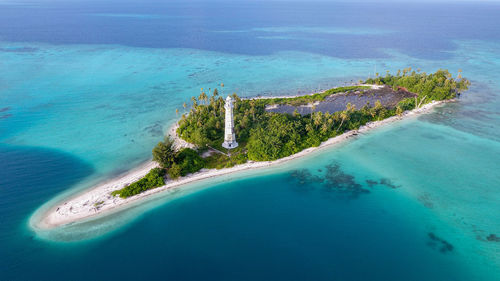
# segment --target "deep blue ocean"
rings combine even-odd
[[[13,1],[0,1],[0,280],[417,280],[500,280],[500,81],[500,2],[423,3],[398,1],[375,3],[288,1]],[[35,228],[37,217],[53,203],[149,160],[152,148],[178,117],[174,111],[204,88],[225,84],[222,94],[237,93],[244,96],[308,93],[408,67],[429,72],[445,67],[456,75],[460,68],[473,85],[457,102],[440,107],[431,113],[385,126],[345,143],[277,167],[245,172],[202,182],[157,197],[127,210],[96,220],[45,231]]]

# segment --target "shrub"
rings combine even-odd
[[[122,198],[126,198],[138,194],[147,190],[156,188],[165,185],[164,177],[165,173],[165,170],[160,168],[154,168],[144,177],[137,181],[119,190],[113,191],[111,194],[114,196],[118,195]]]
[[[196,172],[205,167],[205,162],[203,158],[199,156],[199,154],[194,150],[189,148],[185,148],[180,151],[176,154],[175,160],[176,164],[180,167],[180,174],[183,176],[187,175],[187,174]]]
[[[152,152],[154,161],[160,164],[160,166],[164,168],[168,168],[174,163],[175,157],[175,150],[173,144],[174,144],[173,140],[170,137],[166,136],[163,142],[159,142],[153,150]]]
[[[171,179],[176,179],[180,177],[181,176],[181,172],[182,168],[176,163],[175,163],[169,168],[168,173]]]

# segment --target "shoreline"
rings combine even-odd
[[[420,108],[405,112],[400,116],[393,116],[380,121],[370,122],[356,130],[349,131],[323,142],[317,147],[311,147],[289,156],[277,160],[257,162],[252,161],[229,168],[219,169],[204,169],[176,180],[169,180],[166,185],[147,191],[125,199],[111,195],[112,191],[119,189],[143,177],[153,168],[158,166],[156,162],[150,161],[117,177],[109,179],[90,188],[58,202],[49,208],[40,215],[40,219],[34,222],[34,227],[43,230],[49,230],[64,225],[93,219],[110,214],[119,209],[133,206],[135,202],[148,198],[152,195],[176,188],[180,188],[185,185],[208,179],[246,170],[270,167],[300,158],[321,149],[342,143],[354,136],[408,117],[428,112],[437,105],[456,101],[454,100],[436,101],[426,104]],[[174,138],[176,147],[184,147],[192,145],[175,136],[177,122],[166,131]]]

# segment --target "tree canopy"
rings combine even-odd
[[[430,100],[441,100],[454,98],[459,92],[467,90],[470,85],[470,81],[458,74],[456,79],[452,75],[448,70],[440,69],[432,74],[421,73],[410,68],[406,68],[394,75],[387,73],[385,77],[379,77],[367,79],[364,83],[371,84],[388,85],[392,87],[404,87],[409,91],[417,94],[421,97],[426,97]]]
[[[419,104],[427,103],[433,100],[441,100],[453,98],[461,91],[466,90],[470,84],[468,80],[462,77],[454,79],[447,70],[439,70],[434,74],[418,73],[407,68],[395,75],[388,74],[384,77],[377,77],[364,82],[368,84],[387,85],[396,89],[403,88],[418,95],[418,99],[410,98],[403,99],[395,108],[386,108],[378,101],[371,105],[367,105],[358,109],[348,104],[345,110],[332,113],[314,112],[303,116],[297,112],[293,114],[273,113],[265,110],[267,105],[278,104],[288,104],[294,106],[310,104],[322,101],[327,97],[338,93],[366,89],[370,86],[355,86],[334,88],[320,93],[289,98],[249,99],[241,99],[234,94],[234,128],[240,147],[235,151],[236,156],[241,153],[245,154],[248,159],[258,161],[275,160],[298,152],[306,148],[319,145],[323,141],[349,130],[356,129],[370,121],[381,120],[394,115],[401,115],[403,111],[413,109]],[[194,103],[189,113],[182,116],[177,133],[182,138],[202,148],[209,146],[222,149],[220,145],[223,141],[224,119],[224,98],[214,95],[209,99],[204,95],[200,95],[198,100],[204,100],[203,104]]]
[[[153,160],[159,164],[162,168],[166,168],[167,169],[171,167],[175,160],[175,156],[176,154],[173,141],[169,136],[165,136],[164,141],[158,143],[154,148],[152,152],[153,158]]]

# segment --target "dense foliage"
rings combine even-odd
[[[461,91],[467,90],[471,82],[461,76],[460,71],[456,79],[454,79],[449,71],[441,69],[432,74],[420,73],[420,70],[415,71],[410,68],[407,68],[401,71],[399,69],[396,75],[392,75],[388,73],[385,77],[381,77],[371,78],[366,81],[367,84],[384,84],[393,87],[403,87],[409,91],[418,94],[420,98],[425,98],[428,100],[442,100],[454,98]]]
[[[354,106],[349,105],[344,111],[333,113],[312,112],[312,114],[303,116],[298,114],[291,115],[287,114],[269,113],[265,113],[265,122],[259,123],[256,127],[251,130],[250,136],[247,146],[249,159],[259,161],[275,160],[281,158],[294,154],[306,148],[320,145],[323,141],[336,136],[348,130],[356,129],[370,121],[375,120],[380,120],[395,114],[395,110],[387,110],[378,103],[373,107],[364,106],[361,110],[356,110]]]
[[[345,111],[333,113],[314,112],[308,115],[293,114],[293,115],[268,112],[265,110],[266,104],[283,103],[288,99],[260,99],[244,100],[233,94],[235,101],[234,113],[235,131],[240,147],[231,151],[231,157],[223,155],[213,155],[206,159],[208,168],[221,168],[243,163],[248,159],[258,161],[274,160],[291,155],[311,146],[317,146],[322,142],[347,130],[355,129],[369,121],[382,119],[390,115],[388,110],[379,103],[370,108],[367,106],[360,110],[356,110],[353,106],[349,106]],[[200,105],[195,102],[188,115],[183,115],[179,123],[178,135],[201,148],[209,146],[222,150],[224,115],[224,99],[212,97],[209,102]],[[321,100],[332,94],[359,89],[359,86],[332,89],[320,94],[293,98],[289,99],[295,104],[300,104],[300,98],[307,102]],[[392,116],[396,112],[392,110]]]
[[[401,87],[409,91],[418,94],[418,98],[408,98],[403,100],[394,108],[384,108],[380,102],[357,109],[349,104],[345,110],[333,113],[314,112],[308,115],[271,113],[265,110],[266,105],[277,104],[289,104],[295,106],[302,105],[324,100],[327,96],[338,93],[363,89],[363,86],[342,87],[329,90],[322,93],[291,98],[247,99],[243,100],[233,94],[235,101],[234,113],[235,131],[240,147],[232,152],[231,157],[221,155],[213,156],[207,160],[211,167],[224,167],[232,165],[238,162],[231,159],[239,159],[238,163],[248,159],[258,161],[274,160],[291,155],[311,146],[317,146],[322,142],[345,131],[356,129],[370,121],[382,120],[388,117],[401,114],[406,111],[433,100],[441,100],[453,98],[461,91],[466,90],[471,82],[460,76],[455,80],[447,70],[439,70],[435,73],[431,74],[415,72],[408,68],[395,75],[388,74],[384,77],[369,79],[364,83],[371,84],[385,84],[397,89]],[[178,135],[201,148],[208,146],[220,149],[223,141],[224,111],[224,100],[215,94],[209,97],[203,92],[198,99],[192,98],[193,105],[189,113],[183,115],[179,123]]]
[[[193,104],[189,114],[183,114],[179,123],[179,127],[177,133],[181,138],[202,148],[208,145],[222,150],[221,143],[223,142],[224,120],[224,98],[213,95],[208,99],[206,95],[200,95],[199,100],[194,97],[192,98]],[[232,95],[235,100],[234,107],[235,133],[239,143],[245,145],[250,136],[250,131],[259,124],[266,121],[271,114],[265,111],[266,105],[273,104],[285,104],[296,105],[307,104],[311,102],[324,100],[325,97],[332,94],[366,88],[361,86],[353,86],[349,87],[341,87],[328,90],[322,93],[291,98],[282,98],[260,99],[243,100],[234,94]]]
[[[165,185],[165,175],[168,171],[170,178],[175,179],[181,176],[196,172],[205,167],[205,160],[194,150],[189,148],[185,148],[179,151],[175,151],[172,140],[167,137],[164,142],[159,142],[153,151],[155,161],[159,163],[161,167],[152,169],[146,176],[135,182],[119,190],[114,191],[110,194],[114,196],[118,195],[122,198],[126,198],[138,194],[147,190],[159,187]]]
[[[176,165],[180,166],[180,175],[183,176],[187,175],[187,174],[196,172],[205,167],[205,161],[195,150],[188,148],[184,148],[177,153],[175,160]]]
[[[126,198],[138,194],[147,190],[156,188],[165,185],[164,176],[165,174],[165,170],[160,168],[153,168],[147,175],[141,179],[119,190],[113,191],[112,194],[114,196],[118,195],[122,198]]]
[[[174,147],[173,141],[167,136],[163,142],[159,142],[153,150],[153,160],[159,163],[161,167],[167,170],[169,176],[173,179],[192,173],[196,172],[205,167],[205,160],[200,156],[198,152],[190,148],[184,148],[177,152]]]
[[[163,142],[159,142],[152,151],[153,159],[156,162],[163,168],[167,169],[171,167],[175,160],[176,154],[173,141],[170,137],[166,136]]]

